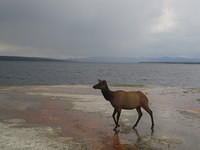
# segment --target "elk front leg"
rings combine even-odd
[[[118,110],[117,111],[117,122],[116,127],[117,127],[121,126],[118,124],[121,113],[121,109],[120,109]]]
[[[115,116],[117,112],[115,108],[112,115],[112,116],[116,126],[114,129],[117,128],[117,122]]]

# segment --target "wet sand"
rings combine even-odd
[[[112,90],[122,89],[125,90],[143,90],[149,98],[150,102],[150,106],[154,112],[155,128],[153,133],[150,131],[151,123],[149,115],[143,110],[143,115],[136,130],[133,130],[132,127],[137,118],[137,114],[136,110],[123,110],[120,119],[120,127],[118,132],[113,132],[114,122],[111,117],[113,109],[109,102],[104,100],[100,92],[91,88],[90,86],[72,86],[68,85],[64,86],[18,86],[0,87],[0,150],[30,149],[37,150],[43,149],[74,150],[190,150],[196,150],[200,149],[200,89],[196,88],[165,87],[157,86],[111,86]]]

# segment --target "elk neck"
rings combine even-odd
[[[109,86],[105,87],[107,88],[101,89],[101,91],[103,95],[106,100],[111,101],[113,99],[114,95],[114,93],[107,87]]]

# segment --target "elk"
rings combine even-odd
[[[112,116],[116,126],[115,127],[113,130],[117,130],[116,129],[121,126],[118,124],[122,109],[126,109],[128,110],[132,109],[136,109],[138,113],[138,117],[133,127],[133,129],[137,126],[142,116],[141,106],[145,111],[147,111],[151,118],[151,124],[152,122],[151,128],[153,131],[154,125],[153,113],[152,111],[149,107],[148,103],[148,99],[146,95],[143,92],[139,91],[125,91],[121,90],[115,91],[111,91],[108,86],[106,80],[98,80],[98,83],[92,87],[95,89],[100,89],[105,99],[110,102],[114,109]],[[117,119],[116,116],[116,112],[117,114]]]

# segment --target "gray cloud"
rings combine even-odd
[[[200,56],[200,51],[198,51],[199,43],[199,19],[197,14],[199,13],[198,2],[194,0],[189,1],[155,0],[148,1],[146,0],[125,0],[121,1],[111,0],[75,0],[71,1],[67,0],[36,0],[32,1],[28,0],[0,0],[0,55],[12,55],[35,56],[57,57],[98,56],[130,56],[128,57],[142,56]]]

